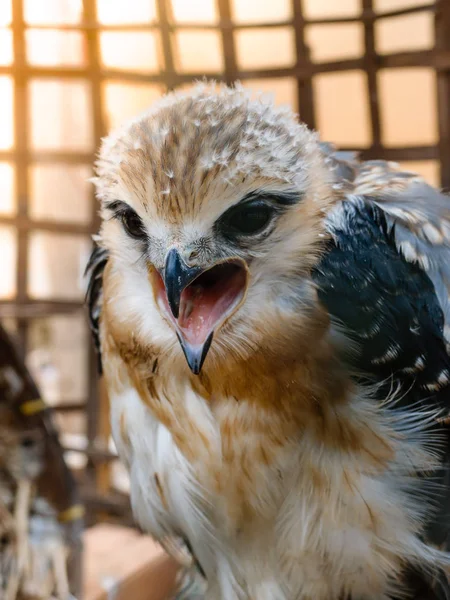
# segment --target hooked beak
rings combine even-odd
[[[171,249],[166,258],[165,266],[161,273],[153,269],[152,282],[158,304],[166,313],[174,326],[188,365],[194,374],[199,374],[210,348],[215,331],[224,324],[241,305],[245,296],[248,280],[248,272],[245,262],[240,258],[217,263],[210,268],[189,267],[182,259],[176,249]]]
[[[186,265],[176,250],[172,248],[167,255],[164,272],[164,281],[167,298],[171,311],[175,319],[178,319],[180,305],[181,295],[183,291],[203,270],[197,267],[191,268]]]

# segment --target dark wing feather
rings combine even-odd
[[[98,357],[98,369],[100,374],[102,374],[102,368],[99,333],[99,323],[101,312],[101,308],[103,285],[103,272],[108,260],[108,252],[94,241],[94,246],[90,258],[86,267],[85,274],[88,278],[88,283],[86,295],[86,302],[88,309],[89,319],[91,331],[93,336],[94,342]]]
[[[414,173],[402,171],[396,163],[381,161],[358,162],[355,154],[334,151],[331,144],[323,144],[322,149],[330,166],[335,172],[336,184],[342,188],[343,192],[349,199],[358,197],[370,204],[378,206],[384,214],[388,229],[392,231],[396,247],[408,262],[417,262],[428,275],[432,281],[444,315],[444,337],[450,346],[450,197],[444,194],[424,181],[420,176]]]
[[[425,398],[447,385],[450,381],[450,359],[447,352],[443,333],[444,327],[444,316],[432,280],[419,264],[407,262],[397,249],[392,230],[388,226],[384,213],[376,206],[361,200],[343,202],[339,207],[338,214],[330,214],[328,223],[332,238],[329,249],[314,274],[318,287],[319,297],[334,318],[345,330],[347,334],[355,343],[355,352],[350,355],[352,367],[377,382],[395,379],[413,387],[414,392]]]
[[[384,399],[392,387],[402,391],[401,404],[405,409],[418,403],[442,409],[444,415],[450,413],[449,300],[450,278],[450,200],[415,175],[396,171],[395,166],[381,161],[358,163],[354,157],[332,154],[329,147],[323,147],[336,176],[336,186],[343,191],[343,200],[328,213],[327,222],[331,237],[328,250],[313,274],[318,287],[319,298],[336,322],[354,342],[353,350],[344,356],[357,379],[377,383],[379,398]],[[445,431],[446,444],[442,451],[440,472],[433,475],[430,491],[439,510],[430,515],[424,535],[428,543],[450,549],[450,435],[447,422],[435,427]],[[437,585],[424,573],[407,573],[406,580],[419,596],[426,590],[425,597],[450,597],[449,587],[444,577],[444,586]]]

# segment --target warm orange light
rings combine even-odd
[[[331,17],[354,17],[361,13],[362,5],[360,0],[296,0],[302,3],[303,11],[305,18],[311,19],[315,19]],[[393,0],[383,0],[386,2],[390,2]]]
[[[10,24],[12,19],[12,4],[11,0],[1,0],[0,5],[0,27],[5,26]]]
[[[176,67],[179,72],[184,73],[220,73],[223,69],[223,55],[220,35],[218,31],[192,30],[179,30],[174,34],[173,41]]]
[[[1,259],[0,298],[3,299],[10,299],[15,295],[16,289],[16,271],[17,249],[17,239],[15,231],[12,227],[4,226],[0,226],[0,253]]]
[[[117,69],[144,72],[156,72],[160,70],[163,61],[161,52],[158,32],[109,32],[100,33],[100,44],[102,60],[104,66],[112,69]]]
[[[292,0],[232,0],[232,6],[233,18],[239,23],[269,23],[286,21],[292,18]],[[182,2],[185,0],[178,0]],[[189,3],[184,3],[188,5]]]
[[[217,11],[216,0],[173,0],[171,1],[174,20],[181,23],[212,23],[217,21],[218,14]]]
[[[85,264],[88,259],[91,247],[90,239],[83,236],[51,233],[36,231],[29,236],[29,269],[28,292],[31,297],[39,299],[48,299],[55,298],[71,300],[83,298],[84,289],[83,274]]]
[[[295,41],[293,28],[289,27],[266,28],[262,27],[259,29],[238,30],[235,35],[238,65],[243,69],[279,68],[286,67],[292,67],[296,61]]]
[[[92,126],[92,111],[90,85],[88,81],[81,80],[35,79],[29,84],[30,104],[30,125],[29,131],[32,147],[38,149],[77,151],[92,151],[94,144]]]
[[[12,165],[8,163],[0,163],[0,213],[10,215],[15,211],[15,192],[14,169]]]
[[[81,20],[83,8],[82,0],[24,0],[24,16],[27,23],[34,24],[72,24],[77,23]]]
[[[439,136],[437,118],[436,77],[434,70],[430,68],[410,67],[402,68],[381,69],[378,74],[381,113],[382,141],[388,146],[401,146],[432,145],[437,143]]]
[[[370,122],[369,105],[367,99],[367,87],[366,76],[363,71],[355,70],[341,73],[324,73],[316,76],[313,81],[316,104],[316,111],[319,131],[322,139],[331,142],[335,143],[339,146],[356,147],[368,147],[372,141]]]
[[[12,32],[8,29],[0,29],[0,65],[10,65],[13,60],[13,41]]]
[[[400,52],[424,50],[431,49],[434,44],[434,15],[430,12],[424,12],[377,20],[375,24],[375,38],[377,51],[382,54],[386,54]],[[414,32],[413,36],[410,32]]]
[[[318,63],[322,62],[343,60],[360,57],[364,54],[364,31],[362,23],[346,23],[342,24],[330,24],[310,25],[305,28],[305,34],[306,42],[310,49],[311,57],[312,61]]]
[[[156,9],[154,0],[97,0],[97,11],[98,21],[103,24],[145,23],[156,21]]]
[[[0,149],[8,149],[12,147],[13,143],[13,84],[12,79],[8,76],[0,76]]]
[[[124,121],[135,116],[146,109],[163,94],[163,87],[155,84],[153,85],[111,82],[107,82],[103,89],[108,128],[113,128],[118,126]]]
[[[26,45],[28,61],[32,64],[47,66],[59,66],[65,65],[72,66],[82,65],[85,59],[85,47],[83,34],[79,32],[69,31],[47,30],[31,29],[26,32]]]
[[[29,213],[32,218],[38,220],[53,220],[88,224],[92,218],[91,195],[91,184],[87,181],[91,174],[91,169],[89,165],[76,165],[39,163],[32,166],[29,173]]]
[[[379,12],[383,12],[392,11],[400,9],[423,5],[424,4],[423,0],[374,0],[373,7],[375,11]]]

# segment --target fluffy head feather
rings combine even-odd
[[[114,296],[123,298],[124,304],[116,303],[118,319],[124,323],[127,314],[139,338],[138,329],[155,333],[155,323],[148,316],[154,301],[148,279],[149,268],[163,269],[168,250],[175,247],[189,267],[208,267],[218,262],[238,257],[247,263],[251,275],[245,303],[220,332],[216,332],[208,363],[231,354],[247,355],[250,348],[284,339],[281,313],[309,305],[312,292],[302,284],[302,275],[314,264],[324,237],[323,214],[337,193],[333,188],[331,172],[326,165],[316,137],[286,109],[276,108],[262,99],[254,101],[244,89],[199,85],[192,93],[171,93],[145,113],[105,139],[98,159],[96,184],[99,196],[103,202],[101,244],[108,250],[117,276]],[[268,227],[260,234],[236,241],[221,235],[215,224],[227,210],[252,194],[275,199],[276,211]],[[135,211],[146,234],[145,243],[138,242],[128,236],[119,219],[112,218],[115,210],[122,211],[126,207]],[[176,340],[174,330],[163,316],[157,327],[168,351]],[[270,315],[261,299],[276,297],[277,303]],[[287,318],[285,334],[290,339],[291,320]]]

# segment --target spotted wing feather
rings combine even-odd
[[[415,173],[402,171],[396,163],[381,161],[359,162],[355,154],[335,151],[331,144],[324,144],[322,148],[335,172],[336,182],[348,199],[363,198],[365,202],[377,206],[383,212],[388,229],[392,231],[396,246],[407,261],[417,262],[433,282],[434,288],[444,315],[444,337],[450,347],[450,197],[430,185],[421,177]]]
[[[332,208],[327,216],[327,226],[331,235],[328,250],[323,256],[313,275],[318,287],[319,298],[336,324],[352,342],[350,350],[345,350],[345,358],[357,379],[377,384],[377,397],[382,401],[394,389],[400,392],[395,406],[404,410],[406,415],[420,406],[435,410],[444,417],[436,424],[438,438],[443,440],[440,471],[433,474],[427,493],[436,510],[430,512],[424,533],[427,543],[450,549],[450,420],[444,416],[450,412],[450,358],[448,349],[450,262],[450,199],[430,186],[415,174],[399,172],[394,165],[379,160],[360,164],[355,157],[330,153],[330,147],[324,149],[336,177],[336,187],[342,191],[342,201]],[[430,597],[434,582],[424,576],[423,583]],[[414,589],[418,589],[415,575],[409,572],[405,577]],[[443,597],[450,593],[448,584]]]

